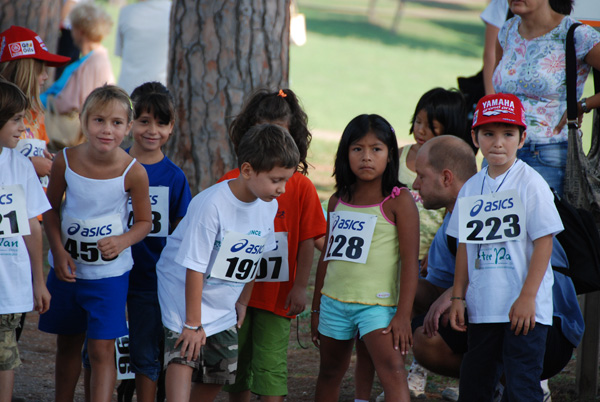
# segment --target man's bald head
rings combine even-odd
[[[429,164],[436,172],[440,173],[445,169],[451,170],[455,178],[461,182],[461,186],[471,177],[477,172],[475,156],[471,147],[463,140],[458,137],[451,135],[443,135],[432,138],[423,145],[419,151],[419,154],[424,153]]]

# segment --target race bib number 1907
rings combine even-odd
[[[210,277],[230,281],[244,283],[252,281],[255,277],[260,263],[266,241],[266,237],[262,237],[253,235],[246,235],[234,232],[227,232],[221,244],[211,270]]]

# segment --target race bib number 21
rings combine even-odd
[[[5,238],[10,237],[30,235],[30,230],[26,208],[26,200],[24,191],[21,185],[0,186],[0,236]]]

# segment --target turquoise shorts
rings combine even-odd
[[[288,394],[287,383],[288,372],[287,367],[287,352],[289,343],[291,319],[279,316],[271,312],[256,308],[248,307],[244,323],[238,333],[239,344],[238,367],[235,384],[224,387],[225,392],[240,392],[248,390],[257,395],[274,396],[283,396]]]
[[[375,330],[386,328],[389,324],[396,312],[396,307],[391,307],[376,305],[368,305],[356,303],[348,303],[339,301],[323,295],[321,298],[318,330],[320,334],[338,340],[349,340],[354,338],[359,331],[361,337]]]

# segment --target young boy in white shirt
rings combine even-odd
[[[0,256],[0,401],[11,401],[14,382],[14,371],[21,363],[17,346],[15,329],[20,324],[21,314],[35,309],[40,313],[45,313],[49,309],[50,295],[44,282],[42,255],[42,232],[37,216],[51,208],[31,162],[19,152],[15,150],[20,136],[25,132],[24,115],[30,104],[23,92],[13,84],[0,79],[0,219]]]
[[[285,184],[295,171],[299,163],[299,153],[294,141],[286,130],[276,125],[262,124],[251,128],[239,144],[238,153],[239,177],[210,187],[196,196],[189,205],[187,213],[167,242],[157,266],[158,292],[165,334],[166,400],[188,402],[193,372],[194,384],[191,390],[192,399],[213,400],[224,385],[234,383],[237,360],[237,330],[242,324],[262,252],[274,249],[276,245],[273,224],[278,204],[272,201],[285,192]]]
[[[450,318],[451,327],[458,331],[466,331],[464,317],[465,303],[468,308],[469,327],[468,350],[462,361],[459,387],[460,401],[492,400],[495,386],[503,371],[506,378],[506,391],[509,401],[542,401],[543,395],[540,383],[548,327],[552,324],[552,291],[553,277],[550,264],[553,236],[564,229],[553,201],[553,196],[546,182],[535,170],[516,158],[516,151],[523,146],[526,137],[523,106],[516,96],[507,94],[487,95],[479,101],[474,117],[472,135],[474,142],[481,150],[489,165],[466,182],[460,192],[446,233],[459,239]]]

